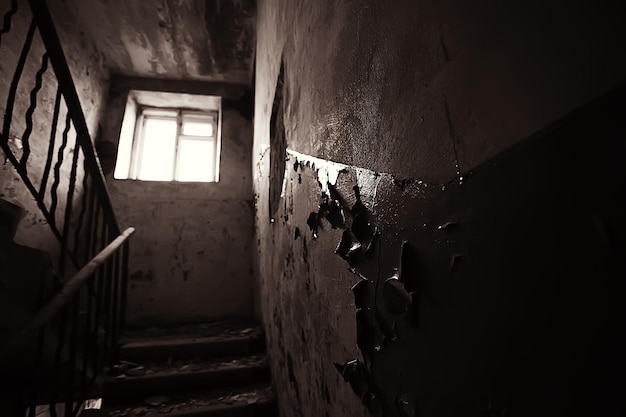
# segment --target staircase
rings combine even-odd
[[[153,328],[128,331],[120,338],[120,360],[110,371],[104,382],[102,410],[85,410],[82,415],[92,417],[191,416],[198,417],[273,417],[278,416],[265,349],[264,334],[258,326],[248,323],[231,321],[189,325],[173,328]]]

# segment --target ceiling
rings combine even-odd
[[[255,21],[256,13],[255,0],[74,0],[65,0],[67,8],[72,11],[84,30],[95,42],[105,57],[112,72],[125,75],[183,80],[222,81],[244,84],[250,84],[252,77],[255,41]]]

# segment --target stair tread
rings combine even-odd
[[[247,356],[227,357],[210,360],[197,360],[193,359],[187,360],[180,360],[161,362],[151,362],[137,365],[143,368],[144,373],[136,374],[131,374],[121,373],[121,375],[108,377],[108,379],[139,379],[162,376],[173,375],[182,375],[196,373],[208,372],[231,369],[235,369],[267,366],[267,359],[265,355],[249,355]]]
[[[135,344],[182,343],[186,343],[190,340],[201,340],[208,339],[213,340],[256,337],[262,335],[262,331],[259,325],[256,323],[241,321],[221,321],[214,322],[190,324],[173,327],[152,327],[128,330],[124,332],[120,339],[120,343],[124,345]]]
[[[176,346],[193,345],[218,343],[222,341],[227,341],[246,340],[251,338],[256,335],[248,335],[244,336],[230,335],[223,336],[219,335],[220,336],[193,336],[182,338],[184,337],[175,338],[171,337],[159,339],[160,338],[140,340],[132,340],[132,341],[121,339],[121,346],[124,348],[145,348],[167,346]]]
[[[177,415],[196,414],[203,411],[208,412],[213,411],[218,412],[228,409],[272,405],[275,401],[273,390],[269,384],[260,384],[244,388],[227,390],[216,390],[182,394],[170,396],[155,396],[138,398],[134,404],[114,407],[104,407],[103,411],[110,417],[119,417]]]
[[[237,355],[241,356],[253,353],[259,353],[265,351],[264,332],[258,325],[249,322],[233,321],[185,325],[174,327],[156,327],[126,331],[120,339],[120,359],[127,360],[132,362],[161,361],[171,358],[175,359],[192,358],[211,358]]]
[[[271,377],[265,351],[263,330],[256,324],[240,321],[224,321],[169,327],[156,327],[126,331],[120,339],[120,362],[111,369],[112,375],[107,378],[104,388],[105,416],[110,417],[166,416],[189,417],[252,417],[259,416],[268,417],[276,414],[276,402],[270,384]]]

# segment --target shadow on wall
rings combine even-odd
[[[284,89],[284,61],[281,59],[281,65],[276,87],[270,122],[270,175],[269,194],[269,213],[273,219],[276,215],[281,201],[281,197],[283,193],[285,177],[285,160],[287,156],[286,152],[287,148],[284,123],[284,107],[283,103]]]
[[[47,331],[46,336],[47,343],[40,352],[35,341],[16,346],[9,344],[35,316],[41,308],[61,287],[61,281],[54,269],[50,255],[46,252],[16,243],[13,239],[26,212],[23,208],[0,197],[0,305],[2,309],[0,320],[0,350],[3,354],[0,360],[0,366],[3,370],[0,379],[0,414],[7,415],[21,409],[28,393],[35,389],[51,386],[56,354],[56,347],[59,336],[56,331]],[[63,357],[67,361],[67,351]]]
[[[352,287],[359,356],[334,365],[373,416],[465,415],[472,416],[561,416],[624,415],[626,405],[621,396],[626,362],[623,357],[626,311],[620,298],[626,288],[626,223],[622,214],[626,208],[625,129],[622,122],[624,89],[619,90],[571,115],[470,172],[461,174],[448,184],[437,185],[351,167],[339,167],[337,181],[323,161],[287,150],[289,157],[297,160],[287,172],[295,186],[307,168],[315,171],[322,193],[318,211],[309,213],[307,224],[314,239],[322,239],[326,228],[344,229],[334,253],[344,259],[359,281]],[[295,240],[303,232],[295,228]]]

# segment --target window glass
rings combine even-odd
[[[177,181],[214,181],[214,141],[207,140],[181,139],[179,145],[179,160]]]
[[[146,117],[145,122],[143,144],[140,160],[138,179],[142,180],[165,181],[171,181],[174,167],[174,158],[176,147],[176,141],[177,123],[176,119],[167,119]]]
[[[157,181],[207,182],[218,181],[219,169],[219,131],[218,127],[219,109],[206,111],[185,109],[151,108],[138,108],[133,103],[127,107],[122,128],[125,134],[119,145],[115,175],[116,179],[131,179]]]
[[[197,120],[199,119],[193,120],[184,120],[183,125],[182,134],[189,136],[199,136],[208,137],[213,136],[213,125],[209,121]]]
[[[135,124],[136,122],[134,114],[130,114],[130,110],[127,108],[125,112],[124,118],[121,129],[117,155],[117,159],[114,174],[114,178],[119,179],[123,179],[128,178],[131,161],[132,149],[133,145]]]

